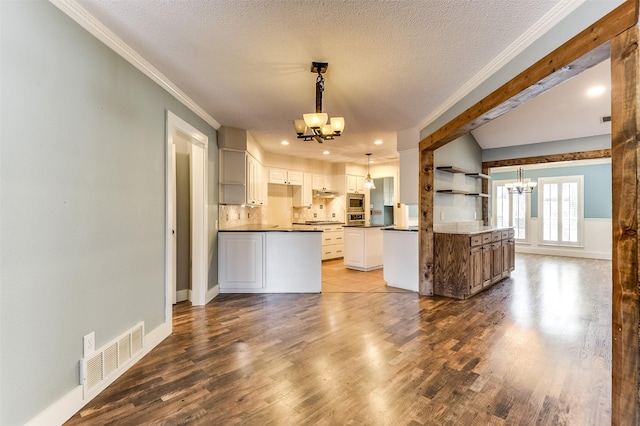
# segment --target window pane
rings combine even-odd
[[[526,239],[526,194],[521,194],[516,193],[512,195],[512,205],[513,211],[512,222],[515,229],[515,239]]]
[[[496,191],[496,203],[497,225],[499,227],[505,227],[509,226],[509,196],[507,188],[503,186],[497,186]]]
[[[548,241],[558,241],[558,184],[543,184],[543,240]]]
[[[562,183],[562,242],[578,242],[578,187],[577,182]]]

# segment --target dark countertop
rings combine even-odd
[[[305,222],[294,222],[293,225],[318,226],[316,225],[344,225],[344,223],[343,222],[335,221],[318,221],[316,222],[311,223]]]
[[[224,229],[219,229],[219,232],[322,232],[321,230],[305,229],[279,228],[278,225],[272,225],[265,224],[261,225],[245,225],[237,227]]]
[[[511,230],[514,228],[512,227],[480,226],[472,224],[460,223],[453,223],[449,224],[438,224],[434,226],[434,233],[455,234],[472,235],[489,232],[496,231]]]
[[[406,231],[413,232],[417,232],[418,230],[418,226],[403,227],[395,226],[389,226],[382,229],[385,231],[399,231],[408,232]]]
[[[389,225],[344,225],[344,227],[359,228],[379,228],[379,229],[387,226]]]

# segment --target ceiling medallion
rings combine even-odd
[[[332,140],[336,137],[339,137],[344,129],[345,122],[343,117],[333,117],[329,119],[328,114],[322,112],[322,96],[324,89],[324,78],[321,74],[325,73],[328,67],[328,63],[324,62],[312,62],[311,72],[317,73],[316,84],[316,108],[314,113],[303,114],[303,119],[294,120],[294,126],[297,134],[297,138],[307,141],[315,140],[319,143],[323,143],[326,140]],[[308,129],[311,134],[306,134]]]

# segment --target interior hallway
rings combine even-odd
[[[603,425],[611,422],[611,261],[526,255],[518,255],[512,277],[466,301],[435,297],[419,297],[414,293],[222,294],[206,306],[191,307],[187,302],[174,307],[174,333],[71,419],[68,425],[85,424],[244,424],[248,425],[313,424],[511,425],[516,424],[561,425]]]

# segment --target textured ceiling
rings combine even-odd
[[[333,161],[363,158],[366,151],[381,159],[396,156],[396,131],[417,126],[435,111],[459,89],[553,8],[577,0],[408,0],[404,1],[262,0],[186,0],[182,1],[116,0],[79,0],[80,4],[174,83],[222,125],[248,129],[259,143],[268,151]],[[321,144],[296,140],[291,121],[315,109],[315,75],[309,71],[313,60],[329,62],[323,108],[331,116],[345,116],[346,124],[343,137]],[[333,153],[327,157],[320,154],[326,149]],[[383,145],[373,146],[374,140],[383,140]],[[285,139],[291,143],[288,147],[279,144]]]

